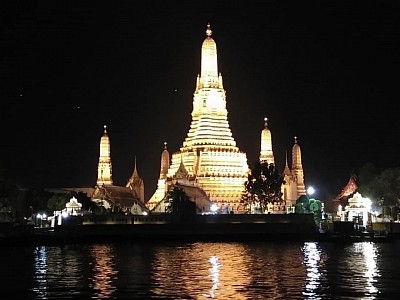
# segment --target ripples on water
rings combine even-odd
[[[73,245],[62,247],[38,247],[34,248],[14,247],[0,248],[0,260],[2,272],[0,276],[2,293],[14,295],[11,299],[202,299],[398,299],[400,295],[397,291],[398,283],[397,275],[400,265],[397,259],[400,247],[400,242],[384,243],[363,242],[342,244],[310,242],[302,243],[269,243],[169,243],[105,244]]]

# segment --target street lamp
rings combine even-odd
[[[315,189],[311,186],[310,185],[307,189],[307,194],[311,196],[315,193]]]
[[[42,224],[43,219],[46,219],[47,217],[48,216],[44,213],[42,214],[38,213],[40,214],[37,214],[36,218],[40,220],[40,228],[44,227],[43,226],[43,222]]]

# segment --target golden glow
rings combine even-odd
[[[92,287],[94,291],[93,295],[94,295],[96,299],[100,299],[112,297],[112,296],[117,290],[116,284],[118,271],[117,273],[114,260],[115,255],[112,251],[111,247],[107,245],[100,245],[94,244],[91,248],[91,255],[93,259],[93,268]]]
[[[227,118],[228,113],[226,107],[226,94],[222,84],[222,77],[218,72],[217,50],[215,41],[211,37],[212,32],[209,24],[207,30],[207,36],[202,44],[201,67],[201,74],[197,79],[197,84],[193,99],[192,121],[186,138],[180,150],[172,154],[171,163],[168,172],[168,177],[173,179],[182,162],[190,176],[195,176],[198,184],[219,207],[228,203],[232,206],[239,207],[241,194],[249,171],[246,154],[240,151],[232,135]],[[155,199],[153,195],[151,202]]]
[[[101,136],[100,145],[100,153],[98,167],[98,172],[97,185],[111,185],[113,184],[112,177],[112,166],[110,152],[110,142],[109,138],[107,134],[107,127],[108,126],[104,125],[104,132],[102,138]]]
[[[264,128],[261,133],[261,144],[260,157],[260,161],[267,161],[270,165],[270,163],[275,164],[272,146],[272,137],[271,132],[268,127],[267,118],[264,118]]]
[[[248,299],[246,296],[247,291],[241,287],[251,285],[251,275],[247,268],[247,261],[248,257],[245,246],[241,244],[219,243],[196,243],[194,244],[170,248],[164,247],[157,250],[154,255],[155,259],[152,272],[154,281],[161,283],[158,285],[154,285],[152,292],[156,295],[165,295],[166,291],[166,286],[172,292],[179,290],[184,294],[199,299]]]
[[[201,76],[200,81],[203,87],[214,87],[218,86],[218,74],[217,51],[216,44],[211,37],[212,32],[209,23],[207,26],[206,34],[207,36],[202,45],[201,68]]]

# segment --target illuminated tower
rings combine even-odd
[[[260,162],[265,161],[269,164],[275,164],[272,146],[272,138],[270,129],[268,127],[267,118],[264,118],[264,128],[261,133],[261,147],[260,156],[259,158]]]
[[[306,195],[306,191],[304,183],[304,173],[302,164],[301,151],[300,146],[299,146],[297,141],[297,137],[294,137],[295,141],[295,142],[292,148],[292,168],[291,170],[296,179],[297,189],[297,194],[299,198],[302,195]]]
[[[289,168],[288,164],[287,153],[286,156],[286,162],[283,174],[284,178],[285,184],[283,184],[281,189],[283,194],[283,198],[285,201],[287,207],[295,205],[298,198],[303,195],[306,195],[306,191],[304,183],[304,173],[302,165],[301,154],[301,150],[299,145],[297,141],[297,137],[294,137],[295,140],[292,149],[292,169]]]
[[[108,126],[104,125],[104,132],[101,138],[100,143],[100,153],[98,167],[98,171],[97,184],[98,186],[105,185],[113,185],[112,174],[112,166],[110,154],[110,142],[109,138],[107,134],[107,127]]]
[[[294,205],[295,205],[298,198],[297,195],[297,186],[295,180],[295,178],[292,173],[289,167],[287,154],[286,152],[286,157],[284,171],[283,170],[284,182],[286,182],[282,185],[281,190],[283,194],[283,198],[287,206]]]
[[[168,177],[174,177],[182,162],[190,176],[194,176],[199,186],[206,192],[210,199],[222,207],[230,206],[235,212],[244,210],[240,203],[241,194],[249,171],[246,154],[240,151],[232,135],[227,118],[226,93],[223,87],[222,75],[218,71],[217,49],[215,41],[211,38],[212,32],[208,23],[206,31],[206,36],[201,49],[201,72],[198,76],[193,98],[192,120],[189,131],[180,150],[172,154],[171,164],[168,170]]]
[[[170,166],[170,155],[167,149],[167,142],[164,142],[164,149],[161,155],[161,160],[160,175],[158,180],[156,192],[155,192],[146,204],[146,205],[150,211],[151,210],[162,200],[163,200],[168,190],[167,178],[168,170]]]
[[[136,156],[135,158],[135,162],[134,171],[132,175],[128,180],[126,187],[129,187],[130,189],[136,197],[144,203],[144,184],[143,180],[139,175],[137,169]]]

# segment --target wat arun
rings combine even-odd
[[[166,145],[161,157],[161,169],[157,189],[146,205],[150,210],[157,206],[159,202],[163,200],[170,186],[180,181],[203,190],[211,202],[216,203],[220,209],[228,207],[234,212],[245,212],[240,200],[244,187],[244,182],[248,179],[249,168],[246,154],[237,147],[236,142],[232,135],[228,120],[228,112],[226,106],[226,91],[224,90],[222,76],[218,71],[217,45],[212,36],[212,30],[208,23],[206,31],[206,37],[202,44],[201,51],[201,70],[197,78],[193,99],[192,119],[188,133],[179,150],[169,155]]]

